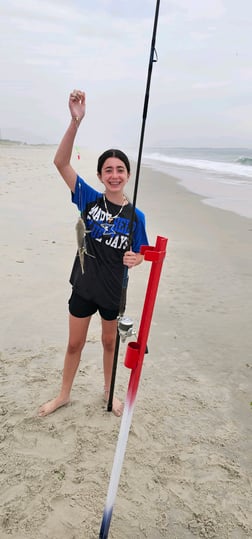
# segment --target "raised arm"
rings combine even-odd
[[[74,142],[79,125],[85,114],[85,93],[79,90],[73,90],[69,98],[69,107],[71,115],[71,120],[66,132],[58,148],[54,159],[54,163],[62,177],[72,192],[74,192],[75,188],[77,174],[70,163],[72,152]]]

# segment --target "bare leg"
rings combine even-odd
[[[84,346],[91,317],[83,318],[77,318],[70,314],[69,317],[69,340],[64,363],[62,384],[60,392],[58,396],[40,407],[38,415],[42,417],[48,415],[63,406],[69,403],[70,399],[70,394],[73,383],[80,361],[81,353]]]
[[[114,355],[115,344],[116,338],[117,324],[117,320],[109,321],[102,319],[102,333],[103,355],[104,379],[104,398],[107,403],[109,397]],[[121,416],[123,409],[123,404],[117,398],[113,398],[112,407],[113,413],[117,416]]]

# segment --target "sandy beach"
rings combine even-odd
[[[110,539],[189,539],[196,538],[243,539],[252,537],[252,348],[252,220],[202,203],[200,196],[185,189],[174,178],[142,166],[137,204],[145,213],[150,244],[154,245],[158,234],[169,238],[148,344],[149,353],[145,358],[109,535]],[[1,212],[0,241],[1,264],[0,363],[0,539],[98,539],[121,419],[107,412],[103,400],[103,380],[99,316],[93,317],[87,343],[73,388],[71,404],[46,418],[37,417],[38,406],[56,395],[59,388],[68,333],[68,314],[67,303],[70,293],[69,277],[76,248],[74,227],[78,216],[67,189],[52,163],[56,147],[0,144],[0,193]],[[134,319],[136,331],[140,320],[150,265],[146,262],[130,271],[126,314]],[[75,154],[73,160],[78,172],[97,188],[96,161],[98,154],[82,150],[80,161]],[[120,347],[115,393],[124,401],[130,373],[123,365],[126,343]]]

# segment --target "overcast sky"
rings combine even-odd
[[[58,143],[68,123],[68,95],[73,88],[84,89],[87,95],[87,116],[78,135],[80,144],[96,147],[122,146],[127,147],[137,145],[139,141],[156,0],[7,0],[0,0],[0,131],[2,138],[17,138],[30,142]],[[145,146],[252,146],[252,0],[161,0],[156,42],[158,62],[153,65],[149,105],[145,133]]]

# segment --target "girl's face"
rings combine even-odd
[[[123,161],[115,157],[109,157],[104,163],[102,167],[101,174],[98,173],[98,177],[104,185],[106,190],[115,193],[123,192],[124,187],[128,181],[130,176],[125,165]]]

